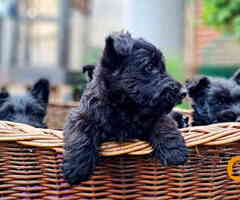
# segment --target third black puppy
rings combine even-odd
[[[206,125],[214,123],[225,122],[231,122],[240,121],[240,71],[237,71],[232,78],[228,79],[221,78],[199,77],[195,78],[187,83],[188,94],[192,100],[192,104],[194,112],[193,115],[193,120],[192,125]]]

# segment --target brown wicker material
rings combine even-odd
[[[0,200],[32,199],[55,200],[59,199],[70,200],[78,199],[85,200],[95,200],[99,199],[104,200],[178,200],[182,199],[187,200],[199,200],[203,199],[220,200],[240,200],[240,182],[234,181],[228,178],[226,169],[228,161],[234,156],[240,156],[240,123],[225,123],[208,126],[194,127],[182,129],[182,133],[186,141],[190,154],[188,163],[184,166],[172,167],[165,167],[160,165],[158,160],[153,159],[149,154],[152,150],[150,146],[146,143],[138,140],[125,143],[106,143],[102,145],[100,162],[97,167],[94,174],[90,180],[72,188],[63,180],[61,167],[63,147],[62,137],[62,131],[37,129],[26,125],[7,122],[0,122]],[[240,176],[240,163],[234,165],[234,174]]]
[[[53,129],[63,129],[64,123],[67,117],[70,110],[78,105],[79,104],[75,102],[71,104],[70,104],[50,103],[48,107],[48,113],[46,117],[46,121],[47,121],[48,128]]]

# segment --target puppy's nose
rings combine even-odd
[[[187,92],[186,88],[182,88],[180,91],[180,94],[181,98],[185,98],[187,94]]]

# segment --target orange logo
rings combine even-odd
[[[235,181],[239,181],[240,183],[240,176],[234,176],[233,173],[233,168],[234,164],[238,162],[239,160],[240,162],[240,156],[236,156],[236,157],[231,158],[228,163],[227,167],[227,171],[229,178],[230,178]]]

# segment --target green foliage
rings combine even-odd
[[[186,77],[185,78],[186,72],[184,66],[184,64],[182,58],[178,57],[168,57],[167,59],[166,57],[166,62],[167,70],[171,76],[175,78],[177,80],[183,83],[184,84]],[[177,105],[178,108],[186,109],[190,109],[189,102],[186,101],[188,100],[184,100],[182,104],[181,105]]]
[[[167,59],[166,57],[166,62],[167,70],[169,73],[170,74],[176,79],[182,82],[183,81],[185,80],[185,73],[186,75],[183,63],[183,60],[179,57],[168,57]]]
[[[204,22],[211,27],[212,27],[224,33],[229,33],[233,35],[238,39],[240,39],[240,0],[202,0],[203,4],[203,15],[202,17]]]
[[[102,52],[102,49],[97,47],[93,47],[89,49],[89,50],[85,56],[83,60],[83,63],[86,64],[96,64],[100,57]]]

